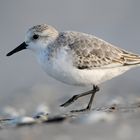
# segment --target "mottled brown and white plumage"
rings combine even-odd
[[[73,63],[77,68],[82,69],[86,69],[103,68],[119,66],[134,65],[140,62],[140,56],[136,54],[128,52],[122,49],[118,48],[111,44],[94,36],[83,33],[77,32],[61,32],[55,42],[55,45],[58,46],[68,47],[71,54],[73,58]]]

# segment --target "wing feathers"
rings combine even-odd
[[[73,56],[73,65],[79,69],[84,69],[103,68],[107,68],[125,66],[132,65],[136,65],[140,63],[140,56],[136,54],[131,53],[117,47],[109,43],[94,36],[82,33],[76,32],[65,32],[63,35],[63,37],[68,38],[66,39],[68,43],[69,44],[64,44],[68,46],[71,51],[71,53]]]

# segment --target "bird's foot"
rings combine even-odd
[[[86,108],[78,110],[73,110],[69,111],[72,113],[81,112],[87,112],[91,110],[89,109],[91,108],[87,107]]]

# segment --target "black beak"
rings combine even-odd
[[[18,46],[18,47],[14,49],[5,56],[10,56],[17,52],[18,52],[22,50],[26,49],[27,45],[28,46],[24,41],[23,43]]]

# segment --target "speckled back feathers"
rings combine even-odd
[[[94,36],[83,33],[76,32],[72,32],[68,31],[70,32],[61,32],[55,42],[56,43],[54,43],[57,48],[62,47],[68,47],[68,50],[73,59],[73,65],[79,69],[85,69],[102,68],[120,66],[138,64],[136,63],[140,63],[140,56],[126,51],[122,49],[118,48],[113,45],[102,40]]]

